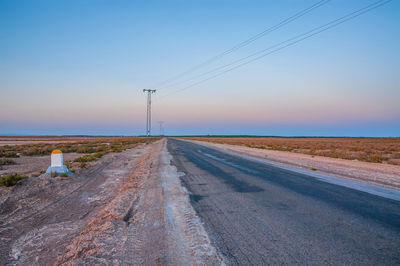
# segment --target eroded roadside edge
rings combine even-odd
[[[162,185],[164,194],[165,220],[168,232],[167,234],[168,242],[170,246],[169,253],[170,262],[176,265],[191,265],[195,264],[200,265],[225,265],[223,259],[212,244],[208,235],[202,224],[200,218],[196,213],[191,204],[189,198],[189,193],[186,188],[181,185],[180,178],[184,174],[178,172],[176,167],[171,164],[172,157],[167,149],[167,139],[162,150],[160,173],[162,180]]]

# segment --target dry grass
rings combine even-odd
[[[98,138],[74,139],[75,142],[56,142],[54,138],[48,143],[40,143],[16,145],[10,145],[0,146],[0,157],[7,158],[15,158],[21,156],[49,155],[54,149],[59,149],[64,153],[97,153],[120,152],[126,149],[132,148],[140,143],[157,140],[157,138],[127,137],[110,137],[108,138]],[[63,139],[55,139],[61,141]]]
[[[15,161],[10,159],[4,158],[0,158],[0,167],[3,165],[10,165],[15,164]]]
[[[43,142],[41,141],[50,142],[56,142],[77,141],[84,141],[102,138],[104,137],[79,136],[0,136],[0,141],[7,141],[11,142],[12,141],[17,143],[20,142],[32,142],[36,141]]]
[[[327,157],[378,163],[384,163],[400,165],[400,138],[290,138],[268,137],[191,137],[186,139],[205,141],[224,144],[239,145],[255,148],[293,152]]]
[[[0,186],[6,186],[8,187],[13,186],[17,184],[22,180],[26,179],[27,177],[28,176],[24,176],[17,174],[8,174],[10,175],[0,177]]]

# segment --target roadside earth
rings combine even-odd
[[[0,203],[0,265],[74,265],[89,264],[120,265],[159,264],[182,265],[198,264],[217,265],[222,263],[189,202],[187,191],[181,186],[176,168],[170,165],[170,156],[166,150],[165,139],[157,142],[139,146],[121,153],[104,155],[93,167],[82,170],[75,176],[61,180],[30,178],[23,184],[11,189]]]
[[[253,148],[242,146],[226,144],[219,144],[202,141],[192,140],[185,140],[195,143],[238,154],[257,158],[303,169],[316,171],[342,178],[359,181],[371,184],[400,190],[400,166],[394,165],[356,161],[318,156],[313,156],[304,154],[289,152]]]

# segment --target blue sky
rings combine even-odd
[[[172,1],[23,1],[0,0],[0,134],[46,135],[81,134],[97,134],[137,135],[145,133],[146,101],[143,88],[157,89],[162,82],[222,52],[317,2],[288,0],[276,1],[230,1],[226,0]],[[220,134],[362,136],[400,136],[400,17],[400,1],[390,3],[314,37],[192,88],[167,96],[171,92],[184,88],[189,82],[162,88],[154,95],[153,110],[153,133],[159,133],[156,121],[165,121],[165,133],[170,134]],[[301,18],[192,74],[199,74],[280,42],[374,2],[333,0]]]

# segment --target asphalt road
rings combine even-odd
[[[274,265],[278,264],[315,265],[400,265],[400,202],[344,187],[320,181],[312,177],[248,160],[221,152],[196,144],[173,139],[168,139],[168,149],[173,157],[173,164],[186,175],[181,177],[182,182],[191,193],[192,205],[202,220],[212,242],[228,265]]]

